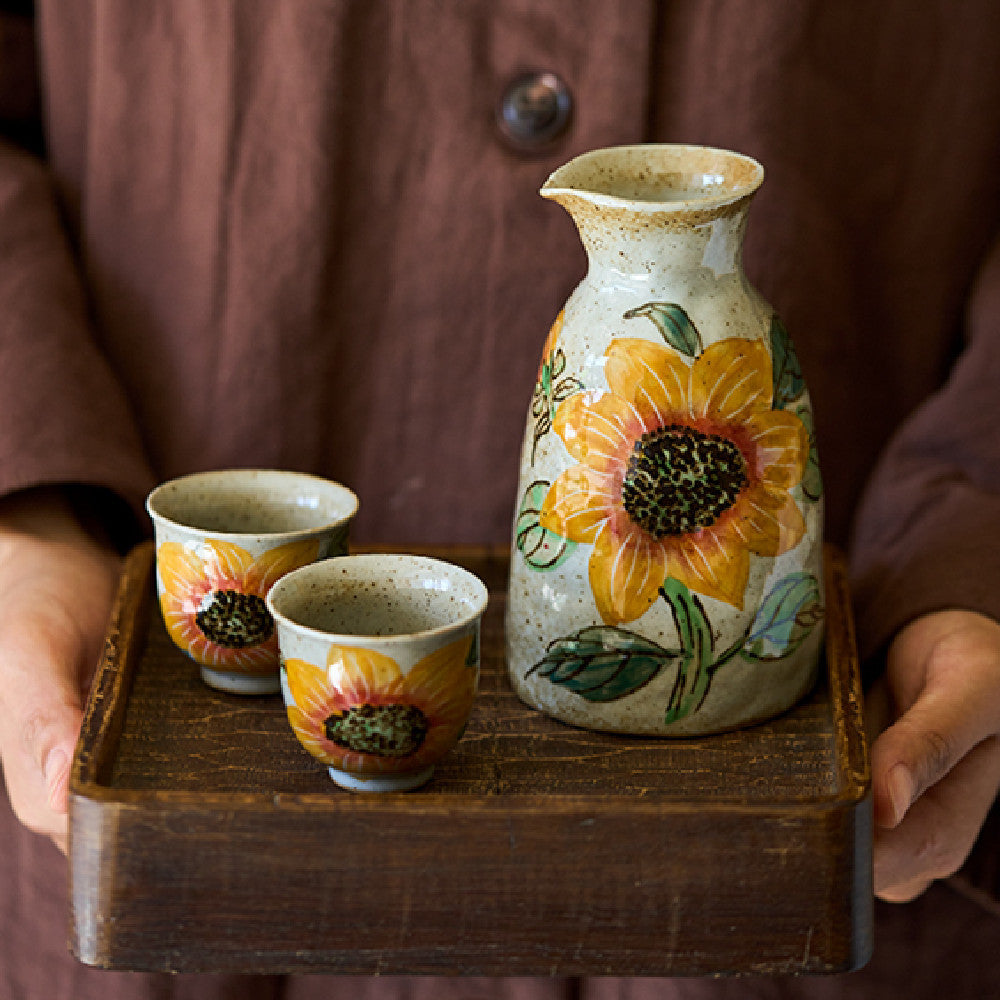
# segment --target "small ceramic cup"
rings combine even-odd
[[[470,714],[478,684],[480,623],[487,601],[487,588],[476,576],[459,567],[438,560],[403,554],[345,556],[302,568],[284,577],[270,592],[266,603],[277,624],[282,665],[282,687],[290,725],[304,748],[327,766],[334,783],[351,790],[372,792],[407,791],[427,783],[437,764],[459,740]]]
[[[164,622],[173,642],[199,664],[203,681],[214,688],[237,694],[274,694],[280,689],[278,643],[274,621],[264,604],[268,590],[283,575],[308,563],[347,551],[349,526],[358,508],[358,497],[343,485],[310,475],[276,470],[232,469],[198,473],[167,481],[150,492],[145,505],[154,525],[157,589]]]

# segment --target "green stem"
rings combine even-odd
[[[667,579],[659,593],[670,605],[681,644],[681,650],[678,660],[678,670],[667,707],[665,722],[671,723],[687,717],[700,709],[707,697],[716,671],[735,656],[743,647],[750,629],[719,657],[713,659],[713,638],[710,624],[700,601],[687,587],[673,579]]]
[[[668,578],[661,589],[661,594],[671,607],[682,649],[677,676],[666,711],[665,722],[671,723],[687,717],[702,704],[710,686],[714,665],[712,657],[713,640],[710,625],[700,602],[684,585],[673,579]]]

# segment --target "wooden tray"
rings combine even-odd
[[[438,550],[482,575],[493,593],[484,626],[482,690],[465,737],[423,791],[366,797],[339,790],[293,738],[279,697],[245,698],[211,691],[165,635],[153,592],[152,548],[145,543],[128,560],[101,664],[91,693],[72,773],[70,825],[71,947],[83,963],[117,969],[256,972],[453,973],[476,975],[673,975],[837,972],[863,965],[872,948],[870,772],[843,560],[827,550],[828,631],[826,676],[812,697],[778,720],[740,732],[692,740],[656,740],[599,734],[567,727],[523,706],[508,686],[503,659],[505,554],[479,550]]]

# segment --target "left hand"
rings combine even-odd
[[[27,828],[50,837],[64,853],[67,845],[70,768],[83,717],[84,697],[99,659],[121,563],[116,552],[84,528],[60,489],[39,489],[4,497],[0,503],[0,764],[13,812]]]
[[[978,613],[947,609],[920,617],[903,628],[890,646],[886,672],[867,697],[869,724],[881,732],[872,745],[874,816],[874,879],[876,895],[889,902],[907,902],[924,892],[934,880],[954,874],[967,857],[1000,787],[1000,623]]]

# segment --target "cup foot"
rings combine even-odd
[[[204,683],[213,688],[229,693],[244,695],[258,695],[273,694],[280,691],[280,680],[277,670],[273,674],[259,675],[250,675],[232,671],[218,670],[201,665],[201,676]]]
[[[422,771],[410,774],[361,777],[350,774],[332,767],[328,768],[330,777],[337,785],[348,790],[363,792],[389,792],[413,790],[425,784],[433,775],[434,767],[432,766]]]

